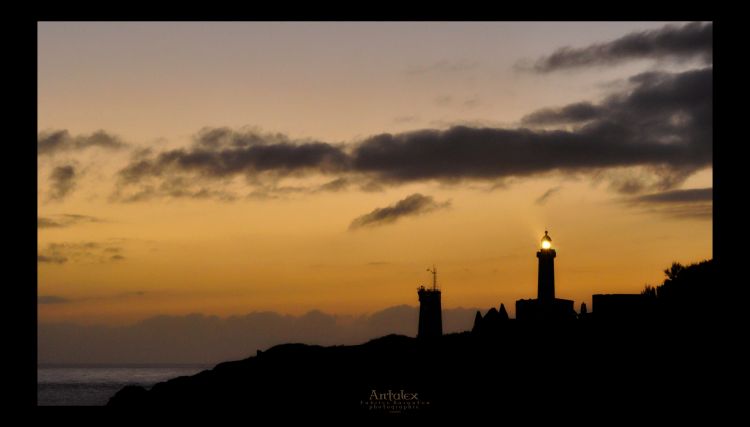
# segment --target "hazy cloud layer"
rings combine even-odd
[[[316,186],[294,186],[262,185],[258,185],[256,189],[251,192],[247,195],[247,199],[265,200],[278,199],[282,199],[294,194],[312,194],[330,192],[340,192],[346,190],[354,183],[352,179],[341,177]]]
[[[475,70],[479,65],[478,61],[463,59],[451,60],[443,59],[426,65],[413,66],[407,69],[407,74],[420,75],[430,73],[462,73],[468,71]]]
[[[393,223],[403,217],[420,215],[440,209],[446,208],[450,206],[450,202],[437,202],[430,196],[425,196],[419,193],[415,193],[387,207],[375,209],[369,213],[355,218],[350,224],[349,229],[353,230],[365,227],[370,227],[384,225]]]
[[[708,64],[712,62],[712,23],[700,23],[696,22],[683,25],[667,25],[659,29],[632,33],[609,42],[595,44],[581,48],[563,47],[548,56],[540,59],[531,67],[534,71],[543,73],[566,69],[599,65],[615,65],[629,60],[642,59],[667,59],[680,61],[697,58]]]
[[[468,97],[457,98],[449,95],[443,95],[435,98],[434,103],[439,106],[443,107],[447,107],[465,109],[471,109],[479,106],[482,102],[478,95],[475,95]]]
[[[102,219],[91,216],[75,214],[62,214],[58,215],[55,215],[51,217],[38,217],[38,228],[62,228],[83,223],[95,223],[102,222]]]
[[[40,295],[39,297],[38,295],[38,304],[62,304],[70,302],[71,301],[66,298],[60,297],[61,296],[47,295],[43,295],[45,296]]]
[[[65,323],[49,324],[41,323],[38,328],[38,360],[42,363],[215,363],[254,356],[257,350],[265,350],[274,345],[293,342],[324,345],[357,344],[392,333],[415,337],[418,323],[418,307],[400,305],[364,316],[335,316],[315,310],[300,316],[283,315],[273,312],[257,312],[225,318],[195,314],[184,316],[156,316],[129,326],[88,326]],[[468,331],[472,327],[476,308],[443,309],[443,327],[445,333]]]
[[[55,295],[38,296],[38,304],[68,304],[80,302],[110,300],[118,300],[128,298],[145,296],[143,295],[147,294],[143,291],[133,291],[129,292],[125,292],[113,295],[105,296],[98,296],[78,298],[73,299]]]
[[[166,178],[157,185],[144,185],[131,192],[123,192],[122,188],[118,187],[114,193],[110,195],[110,201],[115,201],[127,203],[148,201],[167,197],[174,198],[200,200],[205,200],[210,199],[228,202],[235,201],[238,197],[235,193],[221,189],[216,189],[201,185],[195,179],[187,180],[181,177]]]
[[[58,166],[54,168],[49,176],[49,179],[51,187],[49,194],[49,199],[57,201],[62,200],[73,191],[76,185],[76,180],[77,176],[75,167],[72,165],[67,165],[63,166]]]
[[[108,149],[119,149],[127,147],[119,138],[101,130],[88,135],[71,136],[67,130],[58,130],[38,133],[37,150],[38,155],[49,155],[64,151],[72,151],[83,150],[92,147],[98,147]]]
[[[581,102],[555,109],[543,109],[526,116],[522,122],[531,128],[503,128],[455,126],[445,130],[430,129],[393,134],[380,134],[347,146],[318,142],[291,140],[282,134],[263,134],[253,130],[206,129],[197,136],[192,146],[145,156],[134,160],[119,172],[118,191],[136,198],[139,193],[156,197],[170,194],[169,186],[176,182],[219,184],[223,181],[241,175],[252,185],[259,186],[256,196],[273,198],[274,194],[266,190],[283,176],[332,175],[331,187],[345,186],[339,178],[375,189],[417,181],[434,180],[446,183],[455,183],[467,180],[499,181],[506,178],[553,173],[573,174],[586,173],[603,177],[611,175],[600,173],[606,169],[640,167],[646,169],[659,180],[650,182],[642,177],[631,177],[612,188],[624,191],[668,190],[678,185],[694,172],[712,164],[712,67],[677,73],[649,72],[633,76],[629,81],[629,87],[596,104]],[[564,130],[536,128],[553,123],[565,126]],[[187,195],[213,197],[221,195],[204,191]]]
[[[38,254],[38,262],[47,263],[55,263],[62,264],[68,262],[92,263],[109,262],[119,261],[124,259],[122,247],[107,243],[91,242],[68,242],[64,243],[49,243],[44,251]]]
[[[712,208],[713,195],[712,194],[712,188],[701,188],[699,189],[692,189],[676,190],[643,195],[627,199],[626,203],[632,206],[641,208],[648,212],[653,212],[676,218],[711,220],[713,215]]]
[[[634,198],[634,201],[641,203],[689,203],[713,201],[712,188],[701,188],[699,189],[689,189],[677,190],[653,194],[644,195]]]
[[[398,116],[393,119],[393,122],[398,124],[413,123],[417,122],[421,120],[419,116],[415,115],[401,115],[403,116]]]

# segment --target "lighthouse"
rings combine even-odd
[[[418,331],[417,338],[431,338],[443,336],[442,335],[441,292],[437,285],[437,271],[435,267],[426,270],[432,273],[433,279],[432,288],[425,288],[425,286],[421,286],[417,289],[420,305]]]
[[[541,244],[541,248],[536,254],[538,261],[538,301],[552,301],[555,299],[554,266],[554,259],[556,256],[556,251],[552,248],[551,239],[548,234],[548,231],[545,230],[545,234],[542,239]]]
[[[570,320],[576,318],[572,300],[555,298],[555,278],[554,261],[556,257],[556,251],[552,246],[552,240],[547,230],[541,240],[541,248],[535,253],[538,259],[537,284],[537,299],[522,299],[516,301],[516,319],[523,321],[545,322]]]

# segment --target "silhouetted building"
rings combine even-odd
[[[418,333],[417,338],[426,338],[442,336],[441,292],[437,287],[437,271],[434,266],[432,270],[428,269],[433,275],[433,285],[431,289],[426,288],[423,286],[418,287],[418,295],[420,303]]]
[[[581,303],[580,311],[578,315],[578,319],[588,319],[591,317],[591,313],[588,312],[587,306],[585,302]]]
[[[642,325],[650,322],[677,319],[683,323],[689,319],[699,319],[692,310],[700,303],[701,289],[714,280],[713,265],[712,261],[706,261],[686,267],[675,262],[665,273],[667,277],[662,285],[655,288],[647,286],[641,294],[596,294],[592,296],[592,311],[589,311],[585,302],[581,303],[580,313],[575,313],[573,300],[555,298],[555,285],[554,262],[556,250],[552,248],[552,240],[546,230],[540,248],[536,254],[538,261],[538,294],[536,299],[521,299],[516,301],[516,319],[510,320],[503,304],[498,310],[492,307],[484,316],[477,310],[471,332],[476,335],[496,337],[503,331],[511,329],[514,324],[530,322],[540,322],[547,323],[571,321],[577,319],[590,324],[602,322],[612,326],[619,323],[625,325],[636,323]]]
[[[551,239],[546,230],[541,242],[541,248],[536,255],[538,259],[538,299],[516,300],[516,319],[523,321],[547,321],[576,319],[573,300],[568,300],[555,298],[554,267],[554,259],[556,256],[556,251],[552,247]]]
[[[654,314],[656,300],[652,295],[638,294],[596,294],[592,296],[592,314],[598,320],[619,321],[632,320],[636,320],[640,318],[646,318]]]

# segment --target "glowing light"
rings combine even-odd
[[[545,249],[549,249],[551,246],[551,242],[547,240],[544,240],[542,243],[542,248]]]

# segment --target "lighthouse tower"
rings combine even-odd
[[[522,299],[516,301],[516,319],[523,321],[545,322],[564,321],[576,318],[572,300],[555,298],[555,283],[554,260],[557,252],[552,247],[552,240],[546,230],[541,242],[541,248],[535,253],[538,260],[538,280],[537,299]]]
[[[417,289],[420,305],[418,331],[417,338],[430,338],[442,336],[441,292],[437,286],[437,271],[435,267],[426,270],[432,273],[433,279],[433,284],[431,289],[421,286]]]
[[[556,256],[556,252],[551,246],[551,239],[545,229],[545,234],[542,239],[541,248],[536,254],[538,261],[538,300],[541,302],[550,302],[555,300],[554,265],[554,259]]]

